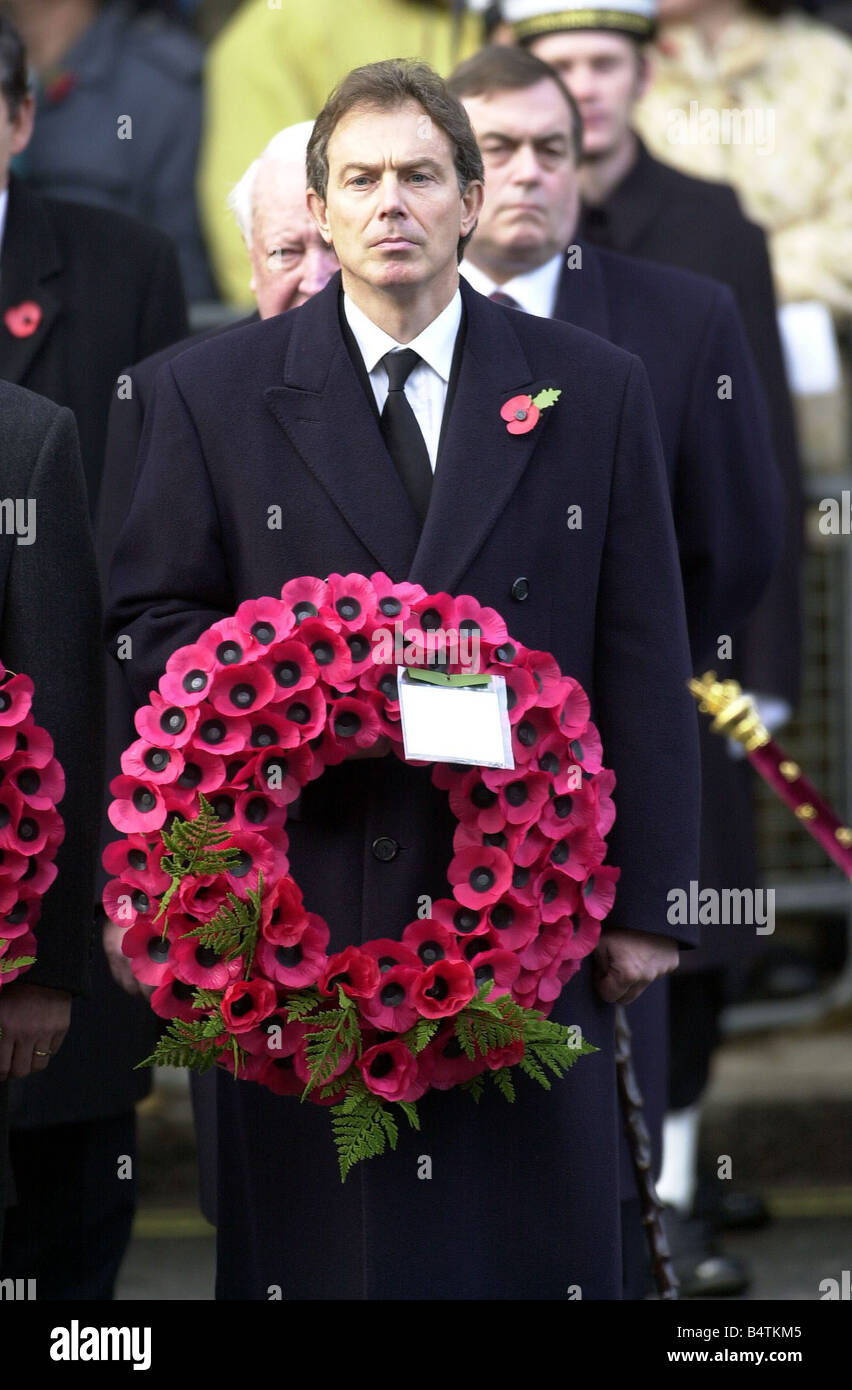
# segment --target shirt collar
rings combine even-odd
[[[460,267],[461,272],[474,289],[486,296],[497,290],[514,298],[524,311],[542,317],[551,317],[554,311],[560,278],[564,262],[564,253],[559,253],[537,269],[517,276],[511,280],[499,285],[475,265],[465,260]]]
[[[455,345],[462,314],[462,302],[458,288],[446,308],[418,335],[410,343],[400,344],[365,315],[344,291],[343,304],[346,318],[358,345],[368,373],[372,372],[386,353],[396,348],[406,347],[415,351],[445,382],[449,382]]]

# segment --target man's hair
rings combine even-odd
[[[257,177],[263,164],[268,160],[281,164],[299,165],[304,169],[307,145],[313,122],[307,121],[289,126],[276,133],[230,191],[227,197],[227,205],[234,216],[247,246],[251,246],[253,234],[254,200]]]
[[[525,90],[546,81],[552,82],[563,96],[571,117],[571,143],[578,163],[582,155],[582,118],[576,102],[558,72],[525,48],[505,45],[492,45],[483,49],[456,67],[446,83],[450,92],[461,101],[467,97],[489,96],[499,92]]]
[[[328,145],[332,134],[342,119],[356,108],[377,111],[391,111],[411,102],[419,104],[430,120],[446,134],[453,148],[456,173],[460,191],[464,193],[473,182],[484,182],[483,162],[468,116],[460,102],[449,91],[443,80],[425,63],[401,59],[392,59],[359,67],[350,72],[331,93],[316,120],[307,151],[307,185],[325,200],[328,186]],[[459,260],[472,232],[459,241]]]
[[[22,103],[30,91],[26,52],[23,42],[10,20],[0,15],[0,91],[7,104],[9,119],[14,120]]]

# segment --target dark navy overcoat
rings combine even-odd
[[[684,685],[689,669],[688,639],[664,460],[646,374],[638,359],[575,327],[503,310],[462,285],[466,335],[423,532],[382,441],[379,424],[342,338],[337,276],[323,293],[294,312],[208,340],[163,367],[145,424],[142,465],[112,570],[109,634],[131,636],[133,657],[123,664],[140,702],[154,686],[170,653],[248,597],[273,593],[298,574],[382,570],[435,591],[468,592],[502,612],[514,637],[549,652],[586,687],[618,785],[609,859],[623,868],[612,924],[694,941],[693,928],[667,925],[667,893],[696,875],[698,826],[697,718]],[[598,1048],[548,1093],[524,1083],[514,1107],[495,1094],[477,1107],[461,1092],[429,1094],[421,1104],[422,1132],[401,1134],[397,1152],[362,1165],[341,1187],[325,1110],[219,1078],[219,1297],[262,1299],[277,1285],[285,1298],[567,1298],[619,1298],[621,1291],[619,1121],[613,1057],[613,1009],[598,998],[589,960],[562,994],[552,1016],[578,1025]],[[454,819],[425,769],[392,758],[344,763],[305,790],[300,817],[289,824],[291,865],[309,906],[329,919],[332,948],[402,931],[422,894],[445,895]],[[562,397],[527,435],[510,436],[499,413],[509,396],[556,386]],[[377,857],[372,846],[382,836],[394,841],[394,858]],[[568,508],[582,507],[582,529],[568,527]],[[282,507],[282,530],[267,526],[272,505]]]

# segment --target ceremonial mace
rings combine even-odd
[[[688,687],[699,703],[701,712],[714,716],[711,730],[739,742],[745,749],[749,762],[844,873],[852,879],[852,828],[843,822],[802,773],[800,766],[786,755],[762,723],[751,697],[743,693],[739,684],[733,680],[718,681],[714,671],[688,682]]]
[[[702,712],[713,717],[712,731],[741,743],[752,766],[846,875],[852,879],[852,828],[843,822],[803,773],[797,762],[787,756],[763,725],[753,701],[735,680],[718,680],[712,671],[687,683]],[[633,1066],[629,1027],[624,1006],[615,1006],[616,1059],[619,1093],[650,1251],[655,1280],[661,1299],[677,1299],[677,1281],[673,1270],[652,1175],[650,1137],[644,1120],[642,1099]]]

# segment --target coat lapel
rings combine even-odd
[[[13,177],[10,181],[6,221],[0,257],[0,378],[22,385],[31,364],[44,344],[61,309],[61,301],[50,281],[61,269],[61,255],[40,200]],[[40,319],[34,332],[18,337],[7,324],[7,313],[26,303],[38,305]]]
[[[406,576],[418,543],[419,521],[384,443],[375,409],[371,407],[343,339],[338,312],[339,275],[313,300],[293,313],[293,326],[284,368],[284,385],[265,389],[265,401],[292,445],[379,566],[398,582]]]
[[[462,280],[461,287],[466,316],[466,333],[458,377],[436,470],[430,505],[408,577],[431,591],[453,592],[508,502],[547,427],[547,410],[527,435],[510,435],[499,412],[506,401],[516,394],[534,394],[544,386],[561,386],[555,378],[532,380],[530,366],[512,326],[513,314],[491,303]]]

